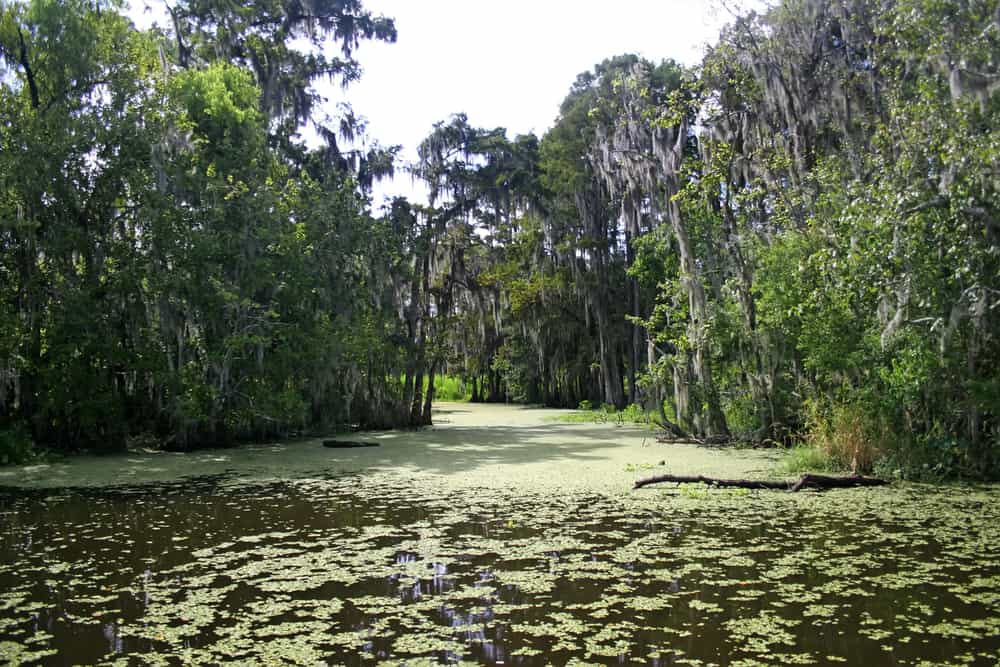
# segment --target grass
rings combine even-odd
[[[846,469],[822,449],[811,444],[803,444],[792,448],[786,454],[778,466],[778,470],[785,473],[796,474],[811,472],[834,472]]]
[[[857,405],[838,406],[828,415],[814,414],[811,420],[811,430],[804,443],[789,450],[780,467],[790,473],[815,472],[834,472],[855,471],[862,474],[870,474],[883,456],[889,438],[885,427],[874,420]]]
[[[811,419],[810,430],[805,442],[789,451],[783,462],[783,468],[792,473],[814,471],[833,472],[854,471],[860,474],[870,474],[882,460],[891,443],[891,437],[886,426],[875,419],[857,404],[838,405],[828,414],[814,413]]]
[[[583,401],[579,410],[557,416],[554,421],[565,423],[578,423],[615,424],[619,425],[630,424],[647,425],[651,426],[655,424],[650,411],[643,410],[640,406],[633,404],[620,411],[607,403],[599,408],[591,408],[589,402]]]

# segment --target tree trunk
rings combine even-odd
[[[427,320],[429,308],[425,308],[423,303],[419,301],[411,302],[411,308],[417,309],[418,315],[417,324],[418,330],[413,397],[410,406],[410,415],[409,424],[414,425],[420,425],[423,411],[423,382],[426,360],[427,328],[428,324]],[[424,240],[423,255],[421,259],[421,274],[419,278],[419,287],[414,288],[413,292],[419,297],[427,296],[429,292],[430,257],[431,249],[429,241],[425,235]]]
[[[688,337],[692,350],[692,368],[701,398],[707,412],[702,420],[701,405],[688,404],[693,423],[697,424],[699,433],[708,436],[727,436],[729,432],[719,401],[712,377],[707,336],[708,323],[707,298],[700,279],[693,247],[682,217],[679,204],[673,198],[680,189],[679,173],[683,159],[684,144],[687,136],[687,124],[683,122],[675,130],[664,130],[665,134],[660,139],[658,150],[664,171],[669,218],[680,256],[680,279],[689,299],[690,319],[688,326]]]
[[[432,421],[432,408],[435,392],[435,377],[437,370],[437,362],[435,359],[431,364],[428,374],[428,387],[424,401],[421,425],[431,425]]]

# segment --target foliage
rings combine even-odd
[[[785,454],[779,467],[783,473],[796,474],[811,472],[841,472],[845,469],[829,457],[826,452],[812,444],[802,443],[789,449]]]
[[[1000,238],[997,163],[1000,117],[995,0],[981,0],[956,10],[921,0],[884,5],[861,0],[844,6],[822,0],[786,0],[763,12],[738,16],[695,69],[625,55],[610,58],[576,79],[551,130],[538,142],[536,180],[496,180],[492,149],[505,143],[499,131],[471,129],[465,117],[442,136],[471,138],[460,158],[437,172],[467,202],[462,214],[484,221],[480,184],[503,183],[503,199],[521,203],[506,209],[507,235],[488,245],[478,286],[500,287],[465,311],[491,323],[486,345],[474,345],[475,329],[466,330],[454,356],[498,373],[508,397],[570,407],[581,403],[664,407],[658,419],[675,435],[728,436],[787,445],[805,440],[830,465],[867,470],[888,465],[952,475],[991,476],[996,472],[1000,395]]]
[[[37,454],[28,429],[23,423],[15,423],[5,426],[0,424],[0,465],[29,463],[36,458]]]
[[[471,390],[462,379],[450,376],[442,375],[438,375],[435,379],[435,396],[437,400],[446,401],[468,401],[471,397]]]
[[[868,409],[861,403],[836,405],[828,415],[813,405],[810,423],[810,434],[806,444],[819,452],[821,457],[837,468],[851,470],[859,474],[870,473],[874,465],[892,446],[893,436],[880,419],[880,415]]]
[[[401,327],[394,301],[384,297],[395,250],[408,232],[371,218],[364,191],[378,171],[370,160],[338,150],[331,135],[314,151],[294,139],[299,123],[311,118],[312,82],[324,75],[355,79],[359,68],[351,55],[361,39],[395,39],[392,21],[368,14],[359,3],[254,2],[244,6],[212,2],[183,2],[172,5],[172,30],[137,31],[118,3],[32,1],[0,4],[0,147],[0,419],[25,425],[13,439],[63,448],[122,449],[130,434],[153,433],[182,448],[349,423],[409,423],[391,379],[405,362],[391,340]],[[293,40],[339,44],[342,57],[307,54],[291,46]],[[360,127],[345,124],[342,132],[358,134]]]
[[[569,423],[596,423],[605,424],[609,423],[618,425],[631,424],[651,426],[656,423],[656,415],[635,404],[631,404],[623,410],[617,410],[613,405],[605,404],[595,409],[588,401],[582,401],[577,411],[558,416],[557,421]]]

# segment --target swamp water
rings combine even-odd
[[[658,472],[765,476],[774,464],[771,453],[730,453],[655,443],[650,432],[607,425],[550,424],[551,411],[450,406],[430,431],[378,435],[379,448],[334,453],[313,441],[187,455],[153,454],[71,461],[60,465],[2,470],[0,497],[0,663],[81,664],[479,664],[820,665],[1000,665],[1000,488],[900,486],[791,494],[663,486],[629,491],[633,479]]]

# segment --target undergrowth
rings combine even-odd
[[[461,378],[448,375],[438,374],[434,376],[435,401],[455,401],[459,402],[471,400],[471,386],[464,382]],[[422,395],[425,396],[429,385],[429,377],[423,377]],[[401,387],[405,380],[404,376],[400,376],[399,381]]]
[[[831,410],[823,410],[816,405],[810,405],[809,430],[804,443],[789,450],[781,466],[788,472],[820,472],[851,471],[859,474],[872,472],[890,446],[891,437],[884,424],[856,404],[838,405]]]
[[[998,451],[996,445],[975,449],[968,443],[947,435],[943,428],[933,429],[927,433],[912,433],[865,408],[863,404],[854,403],[837,406],[826,412],[812,409],[808,433],[804,442],[788,451],[780,467],[788,473],[814,472],[852,472],[875,475],[883,478],[930,482],[938,482],[950,479],[997,479],[1000,475],[1000,457],[983,456],[983,448],[988,452]]]
[[[617,410],[613,405],[605,404],[595,408],[589,401],[582,401],[578,410],[555,417],[554,421],[569,423],[596,423],[605,424],[610,423],[619,425],[632,424],[646,425],[652,427],[655,423],[652,412],[645,410],[637,404],[632,404],[621,410]]]
[[[20,423],[14,423],[0,427],[0,465],[15,465],[29,463],[33,461],[39,456],[27,427]]]
[[[435,399],[442,401],[467,401],[471,399],[471,388],[461,379],[453,376],[435,375]],[[425,391],[426,389],[426,379],[425,381]]]

